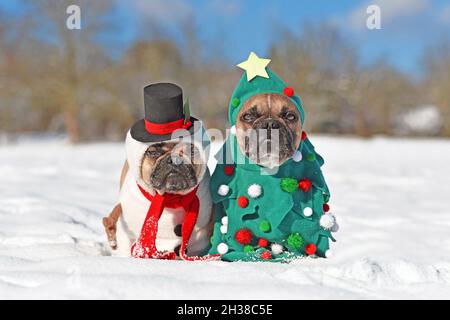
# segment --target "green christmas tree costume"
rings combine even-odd
[[[252,162],[242,154],[237,144],[235,135],[231,134],[220,151],[216,156],[218,163],[211,180],[210,187],[212,198],[215,205],[214,211],[214,231],[211,241],[212,247],[209,253],[214,254],[220,253],[224,261],[277,261],[286,262],[302,256],[313,255],[324,257],[328,255],[329,239],[335,241],[331,233],[337,227],[334,216],[327,212],[330,194],[320,168],[324,162],[322,157],[316,153],[312,144],[304,133],[300,145],[294,156],[279,167],[276,174]],[[231,98],[229,109],[229,121],[234,127],[239,109],[250,96],[260,93],[276,93],[288,95],[300,111],[303,124],[304,113],[300,99],[274,72],[267,68],[268,78],[257,76],[248,81],[245,71]]]

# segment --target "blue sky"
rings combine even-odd
[[[277,36],[279,28],[287,28],[295,34],[301,32],[304,22],[329,23],[338,26],[348,40],[352,42],[361,54],[362,63],[370,64],[380,59],[386,60],[403,71],[414,75],[420,73],[420,58],[425,48],[434,45],[439,39],[446,38],[450,40],[450,1],[445,0],[289,0],[202,0],[118,0],[118,6],[112,17],[120,22],[120,28],[110,40],[125,46],[144,32],[142,21],[162,21],[171,30],[184,19],[194,18],[202,40],[208,43],[220,37],[221,53],[234,64],[246,58],[248,52],[252,50],[263,56],[267,53],[269,46]],[[365,26],[366,9],[369,4],[378,4],[381,10],[382,29],[369,31]],[[20,10],[19,0],[3,0],[0,6],[13,14]]]

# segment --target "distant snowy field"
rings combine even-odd
[[[0,145],[0,298],[73,298],[220,299],[309,299],[450,298],[450,140],[407,140],[379,138],[368,140],[311,136],[316,149],[325,159],[324,173],[332,193],[330,204],[341,227],[333,246],[334,256],[329,259],[303,259],[291,264],[202,262],[194,263],[116,258],[108,256],[101,218],[110,211],[117,198],[119,172],[124,159],[123,144],[90,144],[73,147],[61,142],[26,142],[16,145]]]

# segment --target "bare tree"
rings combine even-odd
[[[51,53],[44,61],[45,70],[41,70],[43,75],[39,81],[45,81],[46,93],[51,101],[61,108],[67,133],[71,142],[78,143],[82,137],[80,130],[80,118],[83,104],[87,94],[95,88],[95,82],[101,81],[98,72],[102,71],[101,67],[105,65],[107,57],[104,53],[104,48],[100,42],[100,33],[108,29],[108,24],[100,18],[112,8],[112,2],[104,0],[100,1],[75,1],[82,9],[83,24],[81,30],[69,30],[66,26],[67,15],[66,10],[69,5],[74,4],[74,1],[65,1],[40,0],[30,2],[39,12],[39,25],[47,31],[46,37],[51,39],[54,44],[51,48]]]
[[[425,72],[424,91],[428,93],[426,96],[431,102],[439,108],[443,116],[444,123],[443,134],[450,137],[450,92],[449,88],[450,80],[450,41],[447,39],[443,39],[433,47],[429,48],[425,53],[422,60],[422,64]]]

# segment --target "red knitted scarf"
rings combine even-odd
[[[139,237],[133,245],[131,249],[131,256],[138,258],[144,258],[165,259],[174,260],[177,256],[175,252],[162,251],[158,251],[156,247],[156,239],[158,231],[158,222],[165,207],[170,208],[183,208],[185,212],[185,217],[183,222],[181,231],[182,237],[182,241],[179,254],[181,259],[188,261],[194,261],[217,260],[220,255],[210,255],[202,257],[194,256],[187,256],[186,251],[188,243],[198,218],[199,210],[199,200],[196,194],[197,188],[185,195],[181,195],[166,193],[163,195],[158,194],[152,195],[138,185],[141,192],[151,203],[142,227],[141,232]]]

